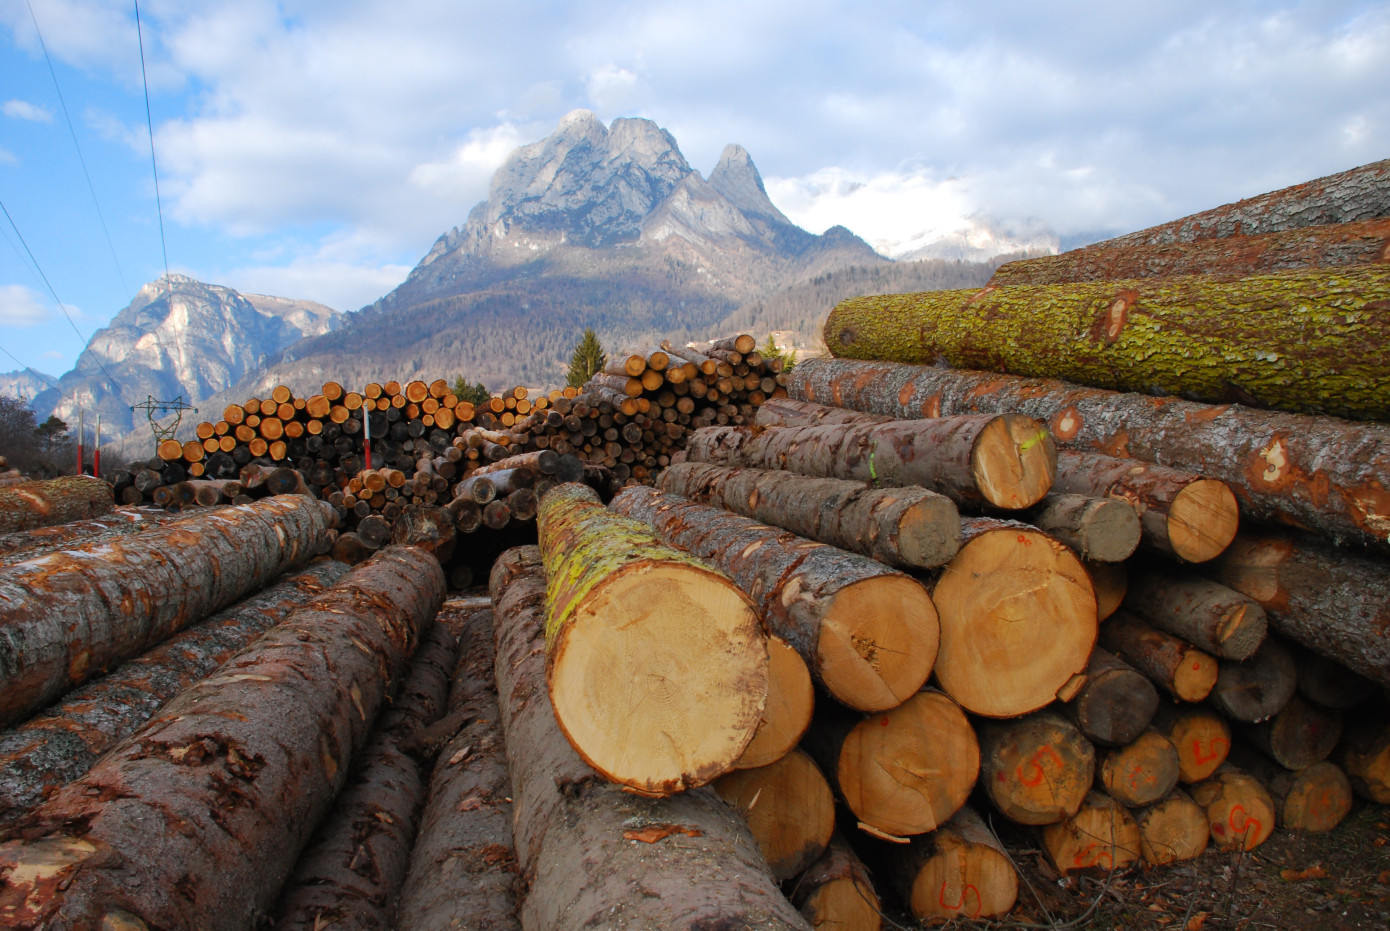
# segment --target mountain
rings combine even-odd
[[[607,127],[593,113],[580,110],[565,116],[548,138],[516,149],[493,177],[487,199],[473,208],[464,223],[441,236],[398,288],[349,318],[343,327],[293,347],[293,357],[246,384],[246,397],[280,382],[305,391],[326,371],[343,383],[464,376],[498,388],[514,384],[562,384],[571,351],[585,327],[593,327],[610,352],[669,337],[678,340],[709,337],[740,305],[793,284],[841,268],[889,264],[862,240],[840,226],[817,235],[795,226],[775,207],[749,154],[737,144],[728,146],[707,178],[690,166],[670,134],[647,119],[616,119]]]
[[[1000,255],[1029,256],[1057,254],[1061,247],[1060,236],[1047,225],[1036,219],[1002,222],[980,214],[963,218],[951,228],[927,230],[901,243],[895,243],[890,255],[901,262],[928,259],[944,259],[977,262],[988,261]]]
[[[244,379],[302,338],[323,334],[338,326],[342,315],[324,305],[269,296],[241,294],[229,288],[206,284],[182,275],[169,275],[143,287],[129,305],[93,336],[72,370],[57,380],[59,391],[50,388],[35,395],[32,406],[42,419],[50,413],[75,424],[78,404],[89,413],[102,412],[104,433],[113,439],[144,423],[144,415],[128,408],[149,398],[195,403]]]
[[[48,383],[57,382],[56,378],[32,369],[24,369],[0,374],[0,396],[15,398],[33,398],[48,387]]]

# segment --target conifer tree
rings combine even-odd
[[[571,357],[567,380],[568,385],[576,388],[581,387],[595,374],[603,370],[607,362],[606,355],[593,329],[587,328]]]

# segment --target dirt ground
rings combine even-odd
[[[1279,830],[1264,844],[1248,854],[1210,850],[1194,861],[1152,870],[1132,869],[1108,877],[1100,872],[1060,877],[1026,833],[1002,835],[1022,874],[1018,903],[1005,922],[959,920],[936,927],[986,929],[1168,929],[1172,931],[1385,931],[1390,928],[1390,808],[1359,800],[1346,820],[1333,833],[1311,834]],[[899,903],[885,901],[885,928],[918,928]]]

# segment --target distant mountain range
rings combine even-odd
[[[29,368],[0,374],[0,396],[31,399],[49,387],[49,383],[58,381],[56,377]]]

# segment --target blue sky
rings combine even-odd
[[[567,111],[586,106],[605,119],[643,115],[671,131],[692,165],[707,174],[726,142],[749,149],[778,207],[813,232],[841,222],[882,249],[976,213],[1007,221],[1042,220],[1071,242],[1121,232],[1390,156],[1390,4],[1359,2],[883,2],[734,2],[478,3],[455,0],[144,0],[141,10],[170,269],[240,290],[311,299],[354,310],[396,286],[439,234],[462,222],[511,148],[547,135]],[[70,368],[86,339],[163,271],[133,4],[95,0],[0,0],[0,198],[81,335],[63,318],[8,221],[0,216],[0,347],[26,364],[57,375]],[[70,131],[35,30],[36,18],[73,125]],[[77,135],[100,215],[72,142]],[[0,354],[0,371],[20,367]]]

